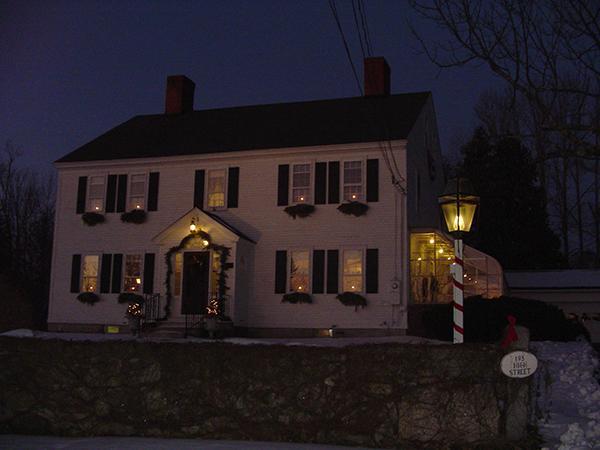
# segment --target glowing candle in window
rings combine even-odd
[[[141,278],[136,278],[136,282],[138,285],[141,284]]]
[[[306,290],[308,285],[309,267],[309,251],[293,251],[291,253],[289,266],[290,286],[290,291],[295,291],[302,292]]]

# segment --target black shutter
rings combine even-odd
[[[325,250],[314,250],[313,254],[312,293],[324,293],[325,266]]]
[[[76,211],[77,214],[81,214],[85,212],[86,201],[87,181],[87,177],[83,176],[84,177],[79,177],[78,182],[77,196]]]
[[[110,293],[110,282],[111,270],[112,254],[103,254],[101,262],[100,285],[100,293]]]
[[[116,212],[125,212],[126,205],[127,187],[127,175],[118,175],[118,190],[117,195]]]
[[[106,200],[106,213],[114,213],[116,205],[117,183],[117,175],[109,175],[107,183]]]
[[[159,172],[151,172],[149,175],[148,194],[148,198],[147,207],[148,211],[157,211],[158,202],[159,182]]]
[[[328,183],[329,193],[328,203],[330,204],[339,203],[340,195],[339,189],[340,181],[340,176],[339,172],[340,166],[339,162],[333,161],[329,163]]]
[[[378,293],[378,249],[367,249],[366,254],[366,293]]]
[[[284,249],[283,251],[278,250],[276,253],[275,281],[275,293],[286,293],[286,279],[287,273],[286,269],[287,259],[287,253]]]
[[[339,250],[327,250],[327,293],[338,293],[338,268]]]
[[[122,269],[122,264],[123,254],[114,254],[113,257],[112,285],[112,290],[111,288],[112,293],[121,293]]]
[[[155,253],[146,253],[144,259],[143,289],[144,294],[152,294],[154,289],[154,281],[155,259]]]
[[[80,293],[80,285],[81,263],[81,254],[76,254],[72,256],[71,281],[70,292],[75,293]]]
[[[238,208],[239,180],[239,167],[230,167],[228,175],[228,189],[227,208]]]
[[[278,170],[278,197],[277,206],[284,206],[288,205],[289,193],[289,165],[279,165]]]
[[[327,202],[326,195],[327,185],[326,187],[327,173],[327,163],[323,162],[319,162],[315,164],[315,204],[324,204]]]
[[[368,159],[367,162],[367,183],[366,198],[367,202],[377,202],[379,199],[378,193],[379,181],[379,168],[378,159]]]
[[[203,208],[204,193],[205,175],[205,170],[195,170],[194,187],[194,206],[202,210]]]

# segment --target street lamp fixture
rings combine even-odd
[[[464,343],[464,322],[463,318],[464,302],[464,265],[462,236],[470,231],[479,201],[479,197],[475,193],[469,181],[465,178],[458,177],[449,181],[442,195],[437,198],[442,210],[448,231],[454,236],[454,263],[451,267],[453,279],[453,343]]]

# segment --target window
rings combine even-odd
[[[362,197],[362,161],[348,161],[344,162],[343,171],[343,183],[344,181],[343,190],[344,200],[351,201],[359,201]]]
[[[140,209],[145,209],[146,174],[133,174],[131,178],[129,194],[129,210]]]
[[[174,278],[174,295],[178,296],[181,295],[181,281],[182,277],[183,257],[183,253],[176,253],[175,257]]]
[[[95,212],[99,212],[103,210],[104,206],[105,179],[104,176],[90,176],[89,179],[89,186],[88,201],[86,209],[88,211]]]
[[[98,272],[99,258],[97,255],[86,255],[83,259],[83,287],[85,291],[89,292],[93,292],[97,291]]]
[[[343,253],[343,278],[342,282],[343,286],[343,291],[356,292],[361,292],[363,280],[362,278],[363,272],[362,251],[358,250],[345,250]]]
[[[225,192],[226,172],[223,168],[223,170],[213,170],[209,171],[208,176],[208,192],[207,201],[208,207],[216,208],[225,207]]]
[[[310,203],[310,164],[293,164],[292,181],[292,203]]]
[[[141,289],[141,279],[142,259],[142,255],[125,255],[124,292],[139,292]]]
[[[309,251],[292,251],[290,254],[290,269],[289,273],[290,285],[290,290],[294,292],[309,292],[309,287],[308,283],[309,277]]]

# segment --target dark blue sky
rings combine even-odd
[[[165,1],[0,1],[0,145],[9,140],[24,149],[23,164],[42,170],[49,169],[52,161],[135,115],[163,112],[166,75],[185,74],[196,82],[195,109],[355,96],[359,93],[327,0]],[[404,0],[365,1],[374,55],[386,57],[392,69],[392,93],[433,90],[444,153],[448,152],[455,136],[470,133],[473,125],[473,106],[482,91],[498,84],[486,69],[473,66],[441,72],[422,54],[406,23],[411,20],[428,37],[439,38],[441,32],[416,18]],[[362,56],[349,0],[337,0],[338,11],[362,82]]]

